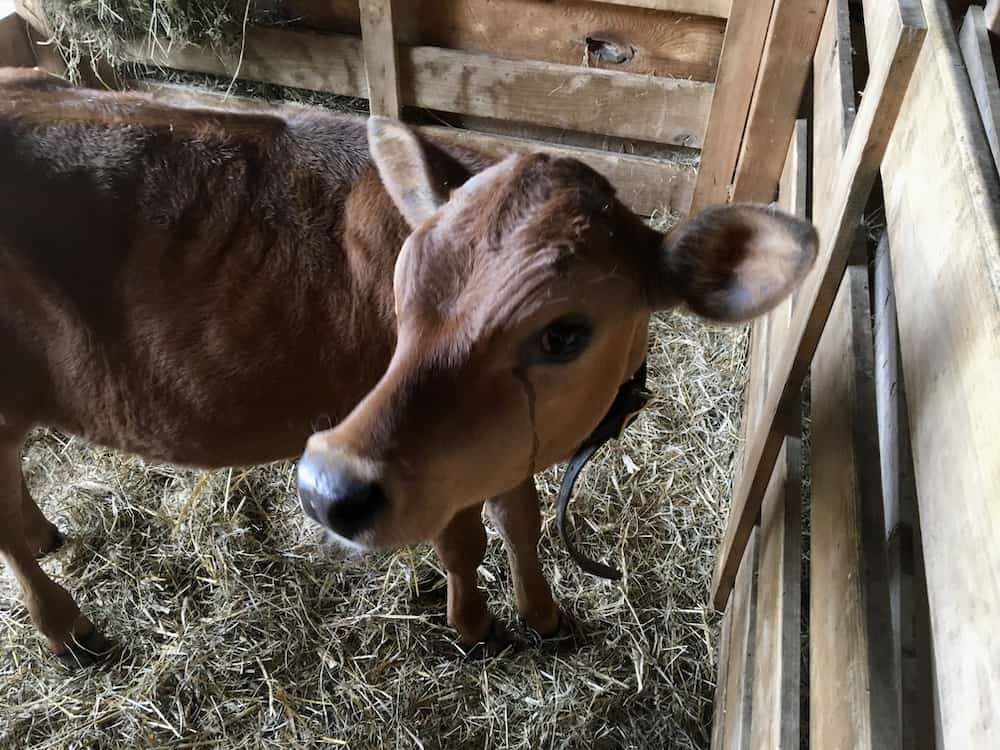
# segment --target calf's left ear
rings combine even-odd
[[[735,323],[749,320],[766,312],[783,300],[801,281],[812,267],[817,255],[818,241],[817,233],[811,224],[774,208],[750,204],[731,204],[708,209],[675,229],[663,239],[658,257],[658,267],[651,295],[654,307],[659,309],[685,304],[695,312],[711,320]]]
[[[456,160],[435,145],[418,136],[416,132],[394,119],[374,116],[368,119],[367,129],[370,151],[384,186],[395,204],[411,228],[416,228],[446,202],[451,191],[463,184],[470,177],[470,172]]]

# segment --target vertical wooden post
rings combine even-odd
[[[398,78],[398,61],[393,28],[393,0],[360,0],[359,5],[363,47],[363,54],[367,79],[370,114],[398,118],[400,114],[400,100]]]

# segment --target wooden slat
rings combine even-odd
[[[703,144],[703,153],[691,209],[692,214],[727,200],[735,168],[768,26],[768,20],[774,0],[741,0],[733,4],[721,55],[711,109]]]
[[[25,23],[22,18],[15,13],[10,13],[4,17],[0,17],[0,66],[21,67],[34,67],[36,63]]]
[[[719,639],[717,677],[714,695],[712,729],[710,743],[710,750],[721,750],[725,734],[725,713],[726,705],[725,701],[728,678],[729,663],[732,652],[731,643],[733,635],[733,625],[732,608],[727,607],[720,626]]]
[[[787,438],[783,446],[764,500],[760,531],[760,558],[758,579],[752,696],[754,709],[751,724],[751,747],[757,750],[799,750],[800,688],[801,505],[801,444],[798,438]]]
[[[816,265],[801,287],[787,345],[772,374],[778,386],[771,388],[761,426],[748,451],[750,468],[737,485],[731,514],[719,553],[713,583],[713,601],[718,608],[726,603],[747,538],[761,507],[761,502],[783,438],[779,414],[798,399],[800,387],[825,323],[853,242],[853,236],[873,184],[926,31],[918,0],[899,0],[895,23],[883,31],[880,52],[874,57],[868,82],[839,173],[828,220],[820,228],[820,250]]]
[[[397,56],[393,28],[393,0],[362,0],[359,4],[363,52],[367,84],[370,114],[398,118],[400,112]]]
[[[995,165],[1000,169],[1000,87],[990,45],[989,33],[982,8],[970,6],[963,22],[960,35],[960,47],[981,117]]]
[[[67,72],[66,65],[56,47],[51,43],[52,33],[43,13],[41,0],[16,0],[15,5],[16,11],[24,20],[26,24],[35,59],[35,65],[46,72],[65,77]]]
[[[816,49],[813,72],[813,214],[813,221],[821,225],[825,214],[831,207],[832,193],[843,153],[856,115],[854,86],[853,51],[851,39],[850,9],[848,0],[829,0],[825,18]]]
[[[606,177],[615,188],[621,200],[634,211],[644,216],[665,208],[678,211],[689,203],[695,175],[692,168],[672,162],[565,146],[558,146],[527,140],[488,135],[446,127],[424,126],[416,129],[437,140],[479,150],[486,154],[498,157],[511,153],[542,152],[579,159]],[[204,106],[258,110],[275,107],[266,102],[201,90],[190,87],[142,81],[129,81],[128,87],[149,93],[164,101],[181,106]],[[289,103],[285,107],[303,106]]]
[[[1000,747],[1000,641],[997,637],[1000,608],[1000,468],[997,445],[1000,399],[996,383],[1000,349],[1000,186],[948,13],[942,2],[926,2],[928,37],[882,168],[886,214],[894,276],[900,340],[933,639],[933,657],[941,726],[941,747],[950,750]]]
[[[753,635],[755,631],[755,615],[757,596],[757,535],[756,530],[746,548],[746,555],[740,567],[731,603],[733,626],[723,714],[723,732],[719,746],[725,750],[747,750],[750,746],[750,730],[752,707],[753,653]]]
[[[874,372],[886,538],[889,574],[889,593],[892,616],[893,651],[897,665],[895,673],[902,747],[926,750],[933,745],[933,732],[921,727],[933,708],[928,686],[921,682],[921,661],[929,661],[930,655],[926,648],[921,652],[917,640],[915,597],[914,550],[913,536],[916,495],[913,476],[904,386],[900,363],[896,305],[888,237],[884,232],[875,254],[873,277],[873,324],[875,367]]]
[[[729,13],[731,0],[595,0],[598,2],[615,5],[647,8],[656,10],[707,16],[721,18],[726,18]]]
[[[699,147],[711,100],[712,84],[647,77],[617,72],[505,59],[438,48],[398,46],[400,93],[402,104],[494,118],[525,121],[550,126],[695,147]],[[366,96],[367,90],[360,42],[356,37],[334,34],[324,35],[257,27],[249,29],[241,63],[237,51],[220,55],[205,49],[189,48],[155,51],[151,59],[140,45],[132,49],[131,58],[184,70],[229,76],[351,96]]]
[[[736,170],[733,187],[733,201],[771,201],[775,194],[784,156],[787,151],[803,91],[807,80],[826,6],[828,0],[775,0]]]
[[[849,266],[814,358],[811,376],[812,398],[811,406],[812,478],[810,564],[810,750],[888,750],[899,747],[899,731],[894,688],[893,661],[884,542],[884,527],[872,367],[872,340],[867,273],[865,266]]]
[[[397,10],[404,11],[396,20],[396,43],[408,46],[428,46],[485,53],[500,57],[583,66],[586,55],[586,39],[611,34],[623,47],[634,52],[631,58],[619,64],[599,63],[629,73],[709,81],[714,80],[726,26],[722,18],[583,0],[562,0],[553,3],[530,0],[401,0]],[[286,0],[283,4],[290,17],[301,19],[301,25],[317,30],[356,35],[360,33],[358,0]],[[648,0],[649,5],[666,3]],[[695,0],[682,0],[688,6]]]
[[[984,17],[987,28],[993,35],[1000,35],[1000,0],[987,0],[984,10],[985,15]]]

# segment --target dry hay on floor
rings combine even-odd
[[[729,491],[731,457],[736,446],[746,338],[742,330],[710,327],[675,313],[654,321],[650,381],[659,398],[629,431],[623,444],[612,444],[581,478],[575,506],[577,537],[590,556],[612,560],[626,572],[622,583],[602,582],[579,572],[558,542],[551,513],[557,475],[548,471],[539,480],[545,499],[542,556],[559,600],[577,624],[578,644],[539,643],[517,626],[500,540],[492,536],[481,578],[493,608],[515,630],[516,644],[496,657],[463,656],[446,625],[438,562],[426,547],[363,559],[345,559],[318,543],[319,532],[305,524],[295,502],[292,465],[285,463],[244,471],[199,472],[152,465],[52,433],[38,432],[28,446],[23,464],[33,493],[71,539],[43,566],[72,591],[81,605],[125,651],[100,669],[70,675],[43,650],[7,572],[0,574],[0,746],[5,748],[126,747],[384,747],[509,748],[570,747],[707,748],[715,668],[716,618],[708,606],[708,585]]]

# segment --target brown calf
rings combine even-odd
[[[246,113],[168,107],[141,96],[79,90],[38,72],[2,71],[0,75],[0,541],[0,552],[23,588],[30,615],[54,652],[83,660],[106,644],[66,591],[47,577],[35,559],[59,545],[60,534],[35,505],[21,476],[19,450],[33,425],[47,425],[153,459],[202,466],[260,463],[303,453],[298,484],[304,510],[343,543],[366,550],[432,539],[448,572],[450,621],[470,643],[488,636],[493,621],[475,581],[486,543],[481,514],[484,500],[509,552],[518,607],[528,624],[544,635],[557,630],[559,615],[538,562],[539,512],[532,474],[570,455],[606,413],[619,387],[644,359],[649,315],[682,303],[711,319],[742,322],[782,300],[812,265],[817,238],[809,225],[766,208],[735,205],[708,211],[665,238],[619,204],[606,180],[574,160],[539,155],[515,156],[493,164],[478,155],[434,146],[398,123],[373,118],[368,125],[322,112]],[[331,419],[336,428],[310,435],[318,419]]]

